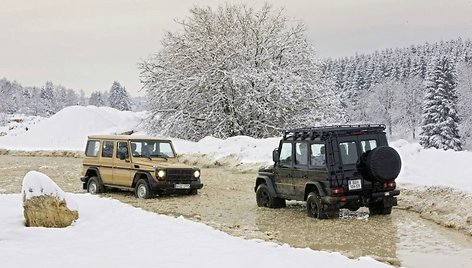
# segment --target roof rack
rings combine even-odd
[[[286,130],[284,134],[283,139],[289,139],[289,138],[302,140],[308,138],[314,139],[317,137],[324,137],[334,133],[339,134],[369,133],[374,132],[384,131],[387,127],[383,124],[360,124],[356,125],[333,125],[301,128]]]

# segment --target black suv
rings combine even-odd
[[[307,210],[308,216],[321,219],[339,216],[339,208],[346,208],[354,211],[363,206],[368,206],[371,214],[390,214],[392,207],[397,205],[396,196],[401,192],[396,189],[395,180],[401,170],[401,160],[399,154],[392,148],[388,146],[385,131],[385,125],[342,125],[306,128],[289,130],[285,132],[278,148],[273,151],[273,159],[275,163],[273,167],[260,169],[257,178],[255,188],[257,204],[261,207],[280,208],[286,205],[285,200],[307,201]]]

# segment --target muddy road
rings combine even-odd
[[[456,231],[445,228],[422,218],[417,213],[395,208],[390,216],[369,216],[367,208],[355,212],[341,211],[339,219],[317,220],[306,217],[304,202],[287,202],[287,208],[279,209],[258,208],[255,201],[254,186],[255,172],[253,168],[243,172],[236,169],[229,169],[222,167],[202,168],[202,178],[205,187],[195,196],[161,196],[146,200],[137,200],[131,192],[114,191],[101,194],[102,197],[113,198],[148,211],[174,216],[183,216],[188,219],[207,224],[215,228],[237,236],[289,244],[295,247],[309,247],[316,250],[337,251],[350,257],[369,256],[388,263],[410,267],[472,267],[472,237]],[[30,170],[36,170],[48,174],[65,192],[84,193],[79,180],[82,159],[78,158],[56,157],[30,157],[1,155],[0,160],[0,193],[20,193],[23,176]]]

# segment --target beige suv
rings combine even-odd
[[[137,198],[149,198],[157,194],[171,193],[192,194],[197,194],[197,190],[202,188],[200,177],[200,169],[186,165],[177,162],[176,155],[171,140],[152,137],[123,135],[96,135],[88,137],[83,164],[82,176],[83,188],[93,195],[101,192],[108,187],[134,191]]]

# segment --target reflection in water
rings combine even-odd
[[[335,251],[341,252],[347,256],[355,258],[368,255],[380,260],[389,262],[393,264],[400,264],[396,258],[396,249],[397,231],[391,216],[375,216],[369,217],[367,208],[354,212],[350,212],[346,210],[342,210],[340,219],[319,220],[307,217],[305,211],[305,206],[297,202],[289,202],[287,208],[283,209],[274,209],[258,208],[256,215],[256,224],[259,230],[268,233],[273,233],[275,240],[284,242],[296,247],[308,247],[316,250]]]

